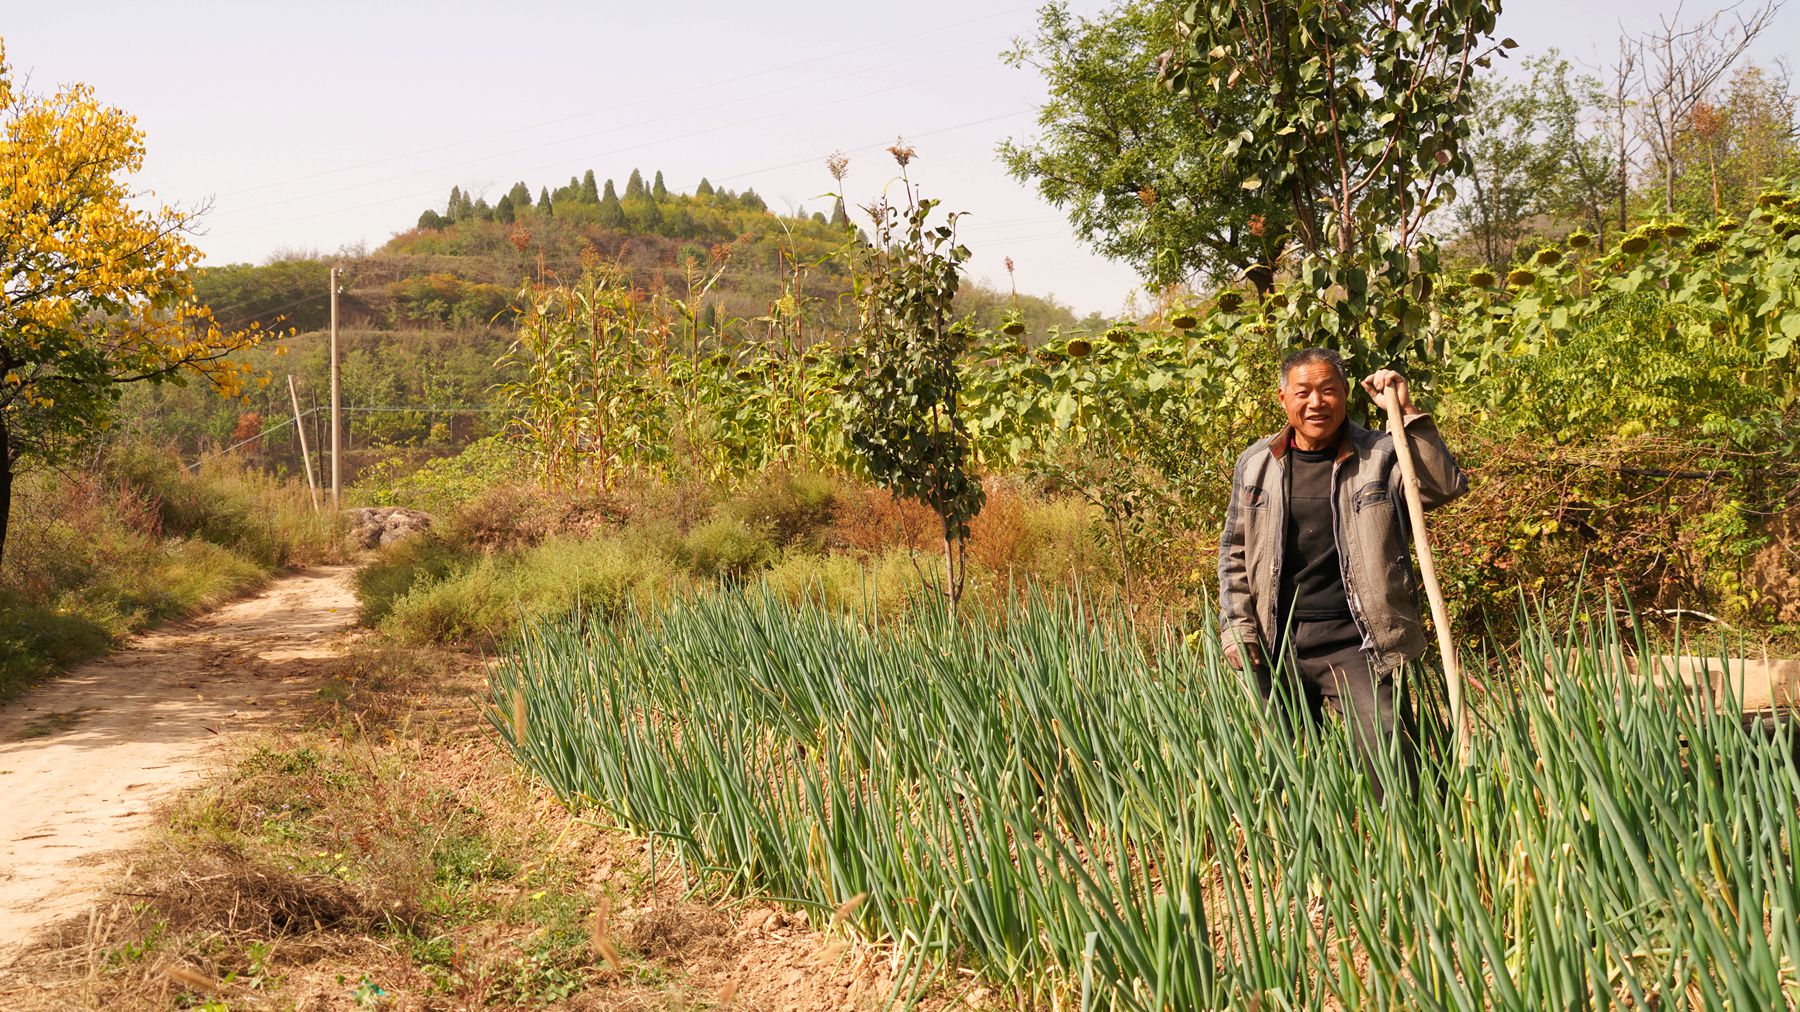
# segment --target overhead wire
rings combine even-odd
[[[671,115],[661,114],[650,118],[612,125],[596,131],[501,151],[489,152],[464,160],[354,183],[332,189],[277,199],[254,205],[218,211],[218,216],[225,217],[311,200],[425,175],[441,174],[447,171],[514,155],[556,147],[588,139],[670,121]],[[886,64],[860,68],[820,79],[801,82],[754,95],[735,97],[728,104],[758,101],[794,91],[814,88],[840,80],[911,63],[911,59],[902,59]],[[857,95],[833,99],[809,108],[817,108],[887,93],[908,86],[905,82]],[[587,156],[591,158],[621,153],[664,141],[652,141],[630,147]],[[993,40],[977,40],[946,51],[951,52],[992,44]],[[740,126],[747,121],[735,120],[728,126]],[[693,109],[689,114],[710,111],[706,109]],[[776,115],[786,115],[795,110],[786,110]]]
[[[216,196],[233,196],[282,186],[455,148],[475,143],[636,107],[637,103],[620,103],[614,105],[489,133],[444,144],[274,181],[222,192]],[[685,96],[800,67],[813,65],[900,43],[908,42],[1001,17],[1008,17],[1033,7],[1028,4],[1008,8],[960,21],[835,52],[828,57],[813,57],[690,86],[666,93],[665,98]]]

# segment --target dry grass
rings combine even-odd
[[[465,1009],[516,1006],[577,1009],[709,1008],[760,1009],[876,1008],[894,986],[896,970],[887,947],[829,939],[796,912],[695,902],[680,869],[642,840],[568,814],[511,762],[479,719],[473,696],[484,682],[480,658],[442,650],[404,649],[364,644],[341,659],[294,730],[246,743],[219,778],[176,803],[89,917],[71,922],[0,977],[0,1008],[29,1012],[42,1009]],[[940,990],[924,1007],[942,1007],[957,996]]]

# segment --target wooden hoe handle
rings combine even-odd
[[[1428,597],[1443,665],[1448,701],[1455,730],[1459,760],[1467,763],[1469,751],[1469,734],[1463,706],[1463,679],[1444,599],[1436,574],[1433,554],[1428,536],[1415,466],[1404,427],[1404,417],[1396,390],[1391,385],[1380,392],[1379,400],[1386,413],[1402,478],[1408,513],[1424,586]]]

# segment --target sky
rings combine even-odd
[[[885,5],[797,0],[751,4],[696,0],[685,3],[410,0],[269,2],[69,2],[54,4],[7,1],[0,27],[13,73],[39,93],[73,81],[93,85],[102,100],[133,113],[146,134],[148,157],[136,184],[163,203],[205,209],[197,242],[210,264],[261,262],[278,253],[378,246],[445,200],[453,184],[495,200],[517,180],[553,188],[588,169],[622,184],[633,168],[662,173],[671,190],[690,192],[702,177],[732,189],[754,188],[776,209],[828,210],[825,156],[842,149],[852,160],[845,190],[854,203],[870,202],[894,178],[895,166],[883,149],[901,136],[919,152],[911,176],[947,208],[966,211],[960,234],[973,251],[970,274],[1005,289],[1003,258],[1012,257],[1020,291],[1052,296],[1083,313],[1121,314],[1138,286],[1133,272],[1082,247],[1061,213],[1007,173],[994,153],[1001,140],[1031,138],[1043,87],[1033,71],[1006,66],[1000,54],[1034,26],[1036,5],[978,0],[921,0]],[[1498,32],[1521,42],[1520,56],[1555,47],[1591,65],[1608,59],[1621,28],[1638,32],[1677,7],[1659,0],[1509,0]],[[1800,2],[1790,2],[1751,57],[1765,64],[1793,53],[1800,36]],[[1110,7],[1100,0],[1070,0],[1078,14]],[[1689,15],[1714,6],[1688,3]]]

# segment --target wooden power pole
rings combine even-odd
[[[341,435],[341,414],[339,382],[338,313],[338,287],[339,268],[335,266],[330,269],[330,382],[331,412],[330,433],[332,453],[330,500],[334,514],[340,506],[341,459],[342,448]]]

